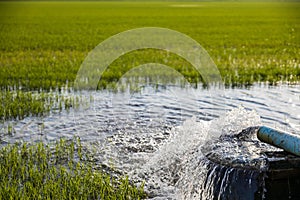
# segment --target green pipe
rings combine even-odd
[[[280,131],[264,126],[262,126],[258,129],[257,136],[259,140],[283,149],[286,151],[298,156],[300,156],[300,135],[293,134]]]

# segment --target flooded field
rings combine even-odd
[[[8,121],[1,125],[1,144],[5,144],[20,141],[39,141],[50,142],[62,137],[71,139],[75,136],[81,137],[86,153],[90,155],[91,161],[101,168],[106,168],[110,173],[121,174],[128,174],[131,180],[138,184],[145,180],[147,190],[151,197],[162,198],[170,197],[175,199],[185,194],[193,194],[185,184],[187,180],[192,181],[188,185],[200,180],[200,170],[198,175],[192,170],[197,170],[199,160],[202,156],[201,147],[209,141],[217,139],[221,134],[235,134],[248,127],[253,126],[266,125],[293,133],[299,133],[300,129],[298,108],[300,107],[300,87],[284,85],[277,86],[255,85],[248,88],[222,89],[218,88],[204,89],[183,88],[174,86],[160,87],[144,87],[137,91],[111,92],[105,91],[74,93],[68,94],[84,96],[89,100],[88,104],[77,109],[72,109],[61,113],[53,111],[50,115],[42,118],[34,117],[29,117],[19,121]],[[10,133],[6,133],[9,125],[12,129]]]

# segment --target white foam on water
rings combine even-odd
[[[235,134],[239,132],[243,129],[252,126],[257,126],[261,124],[261,120],[259,115],[258,115],[256,111],[252,110],[247,110],[242,106],[237,107],[239,108],[234,109],[231,111],[226,113],[226,115],[216,119],[212,121],[211,125],[208,132],[209,136],[209,138],[216,138],[223,134]]]
[[[214,120],[210,121],[208,126],[202,131],[206,133],[207,137],[202,140],[196,136],[195,140],[198,140],[198,146],[196,144],[183,154],[181,174],[180,178],[176,184],[177,192],[176,199],[201,199],[199,192],[201,185],[203,185],[204,177],[206,176],[203,172],[203,165],[199,163],[204,162],[202,153],[201,148],[207,140],[212,140],[218,138],[222,134],[235,134],[246,128],[250,126],[256,126],[260,124],[260,117],[256,112],[252,111],[248,111],[242,107],[239,107],[227,113],[223,116]],[[196,124],[202,123],[207,123],[202,121],[200,122],[196,122]],[[182,127],[182,132],[183,132],[186,127]]]
[[[176,199],[201,199],[200,193],[201,187],[204,183],[203,182],[205,176],[207,175],[203,173],[206,172],[202,167],[206,165],[201,164],[201,162],[205,162],[203,159],[203,155],[201,151],[201,148],[206,141],[211,140],[217,139],[221,134],[236,134],[248,127],[252,126],[256,126],[261,124],[260,116],[254,111],[247,111],[244,107],[239,107],[227,113],[223,116],[209,122],[209,125],[206,130],[202,130],[207,132],[207,136],[204,141],[199,140],[197,145],[195,145],[183,154],[181,174],[180,178],[175,186],[177,190]],[[202,121],[197,123],[206,123]],[[182,127],[182,133],[185,127]]]

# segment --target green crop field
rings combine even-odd
[[[254,82],[267,82],[274,85],[279,81],[285,81],[289,83],[296,83],[300,80],[299,43],[300,16],[298,12],[300,3],[267,3],[199,2],[165,2],[161,3],[155,2],[24,2],[0,2],[0,75],[1,101],[2,107],[0,115],[1,119],[16,118],[22,118],[31,114],[47,113],[52,104],[52,100],[45,105],[41,105],[41,98],[30,98],[30,100],[15,98],[18,91],[46,91],[59,89],[64,86],[72,87],[72,83],[83,60],[94,47],[107,38],[120,32],[140,27],[162,27],[172,29],[184,33],[194,39],[206,49],[220,70],[224,82],[229,86],[248,85]],[[172,66],[185,76],[191,82],[197,82],[201,79],[200,75],[193,70],[188,63],[179,57],[162,51],[152,49],[131,52],[118,58],[103,75],[98,88],[105,88],[111,83],[119,79],[124,72],[136,65],[149,62],[156,62]],[[19,107],[13,102],[19,99]],[[20,105],[25,101],[27,105]],[[26,111],[22,111],[26,106]]]
[[[87,101],[80,98],[66,95],[60,91],[68,91],[72,86],[81,64],[90,51],[101,42],[113,35],[131,29],[143,27],[162,27],[178,31],[191,37],[206,49],[220,71],[223,81],[228,86],[247,86],[257,82],[272,84],[283,82],[290,84],[299,84],[300,76],[300,2],[294,2],[188,2],[0,2],[0,123],[10,120],[21,119],[30,116],[43,116],[55,109],[59,111],[76,107]],[[54,161],[62,152],[68,145],[61,141],[64,146],[57,145],[57,155],[51,157],[49,148],[42,144],[32,146],[10,145],[0,150],[0,174],[12,179],[1,179],[0,188],[0,198],[20,198],[24,193],[27,198],[40,198],[41,191],[46,196],[58,196],[63,194],[65,198],[73,198],[68,193],[76,194],[81,191],[82,198],[96,198],[104,196],[115,199],[142,198],[146,195],[141,188],[132,187],[126,178],[116,181],[108,175],[92,171],[80,163],[76,166],[78,159],[74,159],[74,143],[68,150],[69,156],[64,165],[56,165]],[[150,63],[161,63],[172,67],[184,75],[186,79],[195,84],[202,80],[200,75],[194,70],[188,62],[176,55],[162,50],[146,49],[127,53],[114,61],[104,73],[97,89],[103,89],[116,82],[128,70],[141,64]],[[90,185],[90,188],[77,186],[84,184]],[[28,155],[23,157],[17,152]],[[97,181],[90,177],[98,177]],[[58,183],[63,184],[62,189]]]
[[[298,81],[300,76],[299,57],[299,42],[300,16],[298,12],[300,3],[236,3],[220,2],[216,3],[170,2],[159,3],[103,2],[2,2],[0,8],[0,56],[0,88],[16,87],[24,90],[57,88],[67,84],[71,86],[79,68],[86,55],[98,44],[109,37],[123,31],[140,27],[162,27],[172,29],[186,34],[197,41],[206,49],[220,70],[224,81],[228,84],[250,84],[256,81],[268,81],[272,83],[278,81],[287,81],[291,83]],[[115,69],[109,72],[106,77],[107,81],[120,76],[121,64],[130,62],[130,57],[142,54],[140,62],[150,57],[154,62],[160,59],[152,52],[134,52],[130,55],[123,56],[114,63]],[[190,75],[187,70],[186,75]]]

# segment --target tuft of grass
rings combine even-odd
[[[10,144],[1,148],[0,151],[0,199],[105,199],[141,199],[146,197],[143,189],[143,185],[136,187],[129,182],[128,177],[124,177],[117,179],[108,174],[94,170],[92,167],[81,162],[82,156],[81,144],[79,140],[68,141],[61,139],[55,143],[55,148],[50,148],[50,145],[46,145],[42,142],[32,145],[27,143],[19,144]]]

